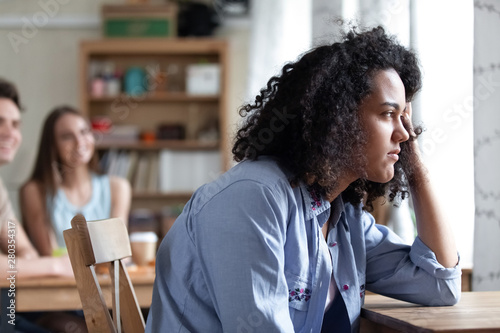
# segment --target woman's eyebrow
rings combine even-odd
[[[395,102],[385,102],[380,104],[382,105],[380,106],[390,106],[396,109],[396,110],[400,110],[401,108],[399,104]]]

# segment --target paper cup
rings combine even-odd
[[[155,232],[135,232],[129,235],[132,253],[132,259],[137,266],[143,266],[147,265],[155,260],[157,245],[158,238]]]

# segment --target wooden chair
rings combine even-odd
[[[63,232],[64,237],[74,273],[83,309],[86,322],[89,332],[106,332],[121,333],[123,324],[123,332],[129,333],[145,332],[145,323],[126,269],[121,260],[132,255],[127,229],[121,219],[117,218],[95,221],[86,221],[83,215],[76,215],[71,222],[72,228]],[[112,302],[113,317],[112,319],[96,274],[95,264],[109,263],[109,271],[111,276]]]

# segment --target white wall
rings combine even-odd
[[[494,290],[500,290],[500,153],[500,114],[499,110],[500,100],[500,43],[498,37],[500,30],[500,1],[475,1],[474,12],[475,18],[474,75],[474,122],[475,166],[476,220],[474,240],[474,257],[473,290],[477,291]]]
[[[279,74],[285,63],[295,61],[303,53],[309,50],[311,43],[311,28],[312,12],[310,0],[252,0],[252,29],[250,35],[249,62],[248,91],[247,95],[249,102],[253,102],[256,96],[262,88],[266,86],[268,80],[273,76]]]

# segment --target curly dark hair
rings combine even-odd
[[[343,35],[342,42],[317,47],[301,57],[298,61],[286,64],[279,75],[272,77],[256,97],[255,102],[242,106],[239,111],[242,117],[247,117],[245,124],[238,130],[232,152],[236,161],[253,160],[264,154],[277,157],[281,164],[293,172],[291,183],[294,187],[301,181],[330,201],[344,170],[353,169],[359,171],[365,159],[362,149],[367,139],[360,122],[359,107],[363,99],[369,95],[372,89],[371,80],[379,70],[394,69],[399,75],[405,87],[406,101],[410,102],[421,87],[421,73],[416,55],[401,45],[380,26],[368,31],[358,31],[354,27]],[[391,202],[399,195],[404,199],[408,195],[407,178],[411,176],[411,165],[408,161],[409,146],[407,141],[401,144],[400,160],[395,164],[394,178],[389,183],[375,183],[362,178],[352,183],[342,194],[344,200],[358,206],[366,198],[365,208],[373,210],[372,201],[386,194]],[[418,127],[409,140],[415,140],[422,130]]]

